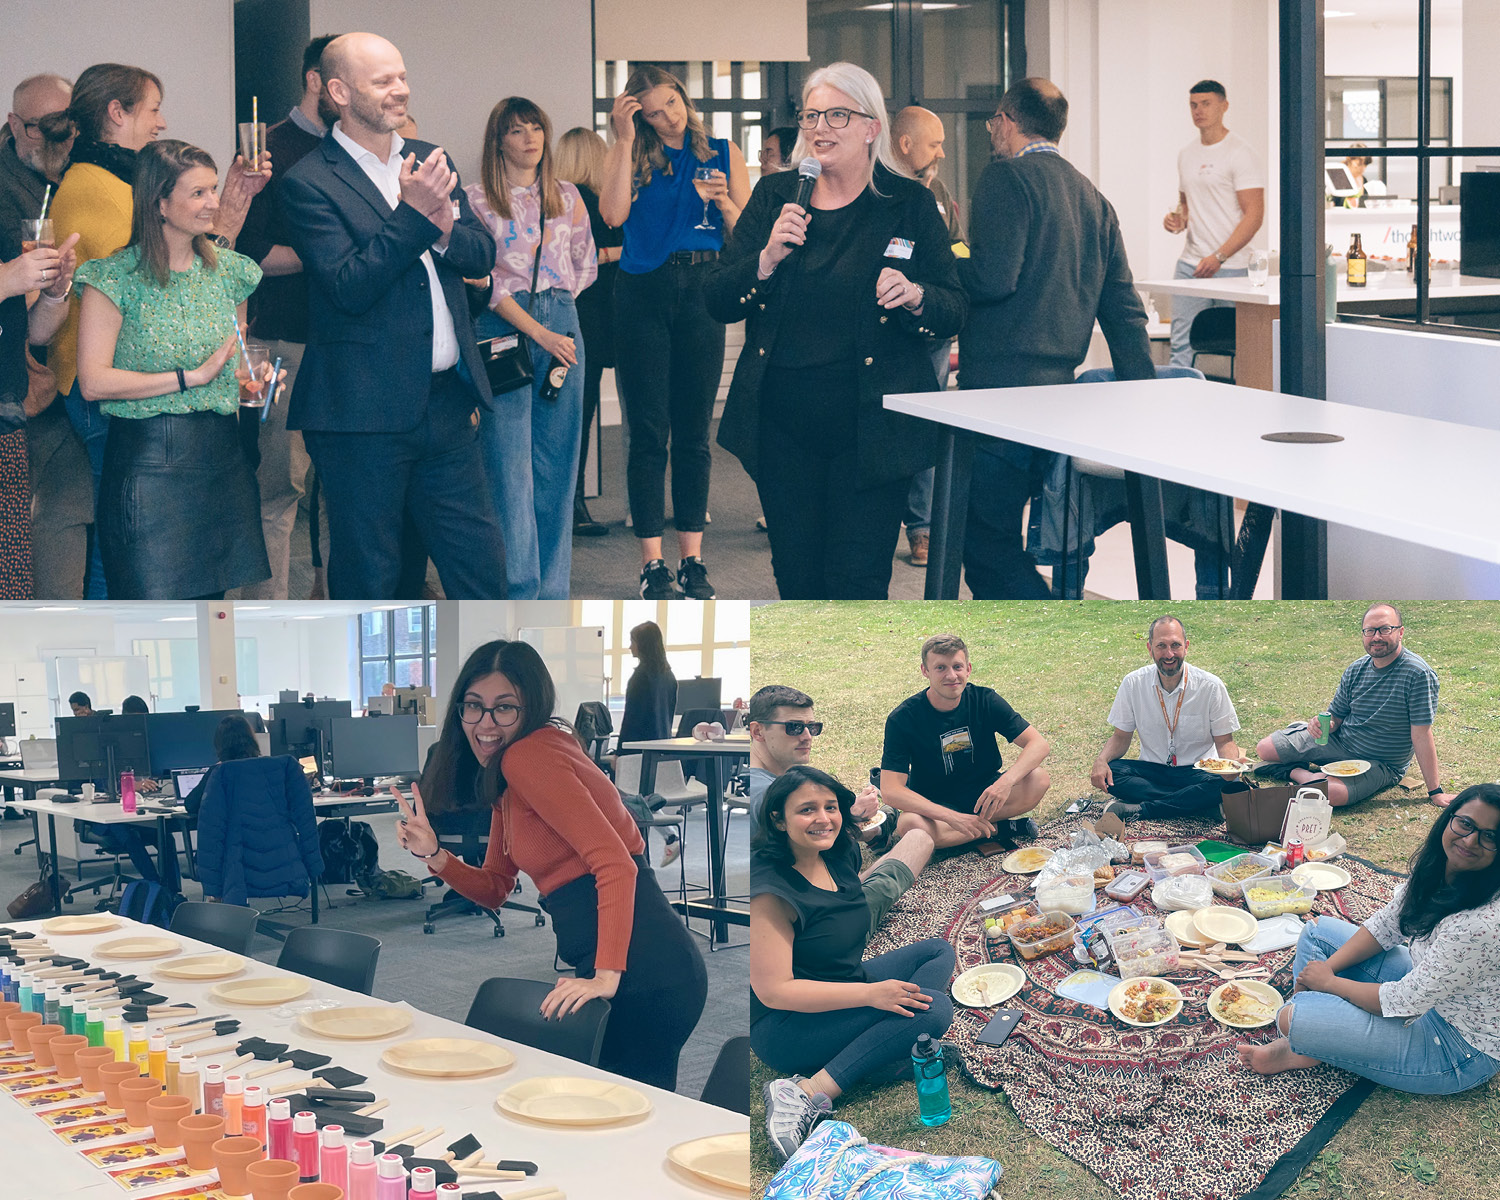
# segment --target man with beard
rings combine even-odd
[[[439,572],[446,598],[502,598],[506,590],[501,532],[485,484],[475,411],[492,400],[476,344],[463,279],[486,276],[494,263],[495,243],[471,210],[458,178],[442,148],[399,138],[410,96],[403,59],[397,47],[375,34],[355,33],[338,36],[322,53],[319,72],[339,117],[329,134],[284,177],[280,197],[292,243],[308,278],[308,339],[287,426],[301,431],[329,502],[329,590],[331,598],[393,598],[400,587],[402,519],[409,515]]]
[[[73,88],[68,80],[54,74],[40,74],[22,81],[14,90],[12,110],[7,117],[8,130],[0,147],[0,226],[9,231],[17,231],[21,220],[40,216],[44,197],[49,185],[55,188],[70,142],[51,148],[41,133],[39,122],[43,116],[67,109]]]
[[[1403,646],[1402,616],[1394,604],[1374,604],[1364,615],[1361,632],[1366,654],[1346,668],[1327,711],[1331,718],[1325,743],[1319,717],[1295,723],[1259,741],[1256,752],[1264,763],[1280,765],[1261,772],[1285,777],[1298,784],[1323,782],[1332,806],[1350,806],[1398,783],[1415,755],[1433,805],[1446,806],[1453,797],[1443,790],[1432,728],[1439,690],[1437,675],[1423,659]],[[1360,775],[1345,778],[1329,777],[1315,768],[1319,765],[1347,759],[1368,760],[1369,768]]]
[[[1167,819],[1192,816],[1218,820],[1222,779],[1192,765],[1208,756],[1238,760],[1242,755],[1232,736],[1241,727],[1224,683],[1216,676],[1186,663],[1189,640],[1178,618],[1166,614],[1152,621],[1146,638],[1152,663],[1129,674],[1122,680],[1108,718],[1114,728],[1090,772],[1093,786],[1116,797],[1104,807],[1125,819]],[[1123,758],[1137,732],[1141,743],[1139,759]]]

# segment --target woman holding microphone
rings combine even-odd
[[[707,994],[706,968],[685,927],[668,906],[645,857],[643,838],[611,782],[585,754],[564,721],[553,716],[557,693],[537,650],[524,642],[497,640],[473,650],[458,675],[435,747],[409,805],[397,792],[402,818],[397,837],[431,872],[484,908],[498,908],[509,895],[521,870],[533,879],[556,932],[560,957],[576,969],[576,976],[560,978],[540,1008],[547,1019],[564,1017],[595,996],[609,998],[611,1009],[598,1066],[668,1091],[675,1088],[679,1052],[701,1016]],[[436,806],[457,807],[478,799],[494,809],[484,866],[472,867],[440,848],[423,804],[423,791]]]
[[[883,409],[882,394],[936,390],[930,347],[956,334],[968,313],[946,227],[928,189],[906,175],[893,157],[881,88],[869,73],[851,63],[835,63],[811,73],[804,89],[795,160],[810,156],[820,169],[806,209],[797,204],[800,176],[794,169],[762,177],[723,255],[707,272],[703,290],[711,314],[724,323],[747,320],[745,340],[717,437],[755,479],[770,535],[773,568],[781,599],[885,599],[909,481],[937,458],[934,426]]]

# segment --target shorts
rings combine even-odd
[[[893,905],[912,885],[914,877],[909,867],[898,859],[888,859],[878,864],[862,882],[870,917],[869,936],[873,935]]]
[[[937,800],[933,802],[949,810],[970,815],[976,815],[979,798],[983,792],[995,783],[1004,773],[1003,771],[986,781],[975,790],[972,796],[964,800]]]
[[[1321,764],[1359,757],[1340,744],[1336,734],[1330,734],[1327,746],[1312,745],[1306,747],[1307,736],[1305,731],[1290,727],[1270,735],[1272,743],[1283,766],[1306,764],[1314,767]],[[1370,760],[1370,768],[1362,775],[1350,777],[1335,777],[1346,789],[1348,797],[1345,807],[1361,802],[1382,791],[1398,784],[1403,774],[1384,762],[1374,760]]]

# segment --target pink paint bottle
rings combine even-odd
[[[268,1158],[280,1160],[292,1160],[293,1121],[290,1112],[290,1101],[286,1099],[274,1099],[268,1103],[267,1138]]]
[[[348,1149],[344,1143],[344,1131],[341,1125],[326,1125],[322,1131],[322,1143],[320,1163],[320,1182],[333,1185],[343,1189],[348,1187]]]
[[[402,1159],[399,1155],[386,1153],[380,1156],[377,1162],[377,1200],[407,1200],[406,1173]]]
[[[244,1087],[241,1119],[242,1135],[257,1138],[264,1148],[267,1139],[265,1090],[262,1086],[250,1084]]]
[[[346,1193],[347,1200],[377,1200],[378,1171],[375,1160],[374,1143],[368,1140],[356,1140],[351,1144]]]
[[[215,1063],[205,1065],[203,1077],[203,1114],[224,1116],[224,1096],[225,1090],[223,1066]]]
[[[309,1111],[302,1111],[295,1114],[293,1121],[293,1148],[292,1159],[300,1165],[300,1183],[317,1182],[319,1175],[319,1142],[315,1114]]]
[[[416,1167],[411,1172],[411,1179],[408,1200],[437,1200],[436,1177],[434,1169],[425,1167]]]

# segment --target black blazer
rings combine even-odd
[[[308,340],[290,405],[288,426],[294,429],[337,432],[409,432],[424,418],[430,388],[432,327],[430,281],[420,257],[439,238],[438,228],[413,207],[402,202],[393,210],[362,169],[330,133],[281,180],[281,200],[293,246],[301,258],[308,283]],[[446,253],[432,253],[459,344],[460,358],[473,386],[475,403],[488,407],[492,397],[477,349],[463,279],[486,276],[494,265],[495,245],[456,182],[452,196],[460,206]],[[434,148],[426,142],[406,141],[403,151],[423,160]]]
[[[838,318],[856,321],[856,358],[848,365],[860,378],[855,448],[859,472],[871,485],[911,475],[935,463],[938,431],[932,424],[883,409],[882,395],[936,390],[931,354],[933,343],[956,336],[968,310],[945,224],[931,192],[916,181],[876,168],[874,203],[861,229],[857,252],[867,259],[869,303]],[[767,281],[757,279],[759,255],[784,204],[794,200],[798,184],[795,171],[764,176],[757,185],[722,256],[705,275],[704,292],[710,314],[726,323],[746,319],[746,340],[735,371],[718,434],[718,443],[735,455],[754,479],[761,450],[759,400],[766,367],[785,308],[787,289],[797,287],[802,259],[794,252]],[[919,317],[904,309],[883,310],[874,302],[876,280],[884,267],[893,266],[926,290],[923,311]],[[910,259],[884,256],[894,237],[913,243]]]

